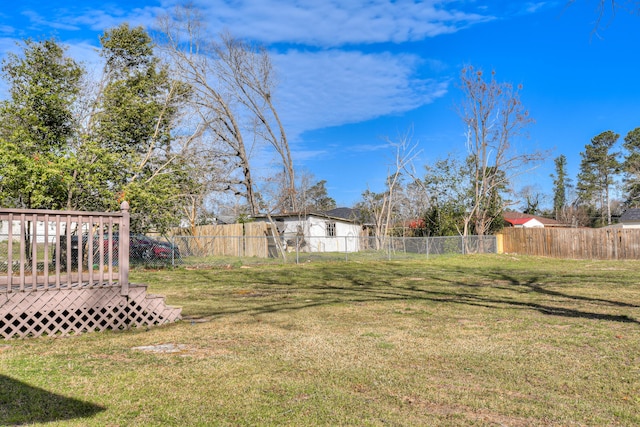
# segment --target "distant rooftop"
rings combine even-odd
[[[360,209],[355,209],[344,207],[341,207],[330,210],[323,212],[330,216],[347,219],[352,220],[358,220],[360,215]]]
[[[564,227],[568,225],[553,219],[535,215],[520,213],[522,212],[518,212],[504,211],[503,214],[503,218],[507,221],[513,224],[522,224],[527,221],[531,219],[536,219],[546,227]]]
[[[636,208],[626,210],[620,217],[619,220],[621,222],[636,222],[640,221],[640,209]]]

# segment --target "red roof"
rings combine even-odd
[[[508,222],[514,225],[521,225],[527,222],[532,219],[536,219],[546,227],[561,227],[566,225],[560,222],[553,219],[543,217],[534,215],[526,214],[518,212],[505,211],[503,214],[503,218]],[[512,222],[515,221],[521,221],[524,220],[524,222]]]

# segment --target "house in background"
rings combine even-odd
[[[289,213],[269,216],[263,215],[253,216],[254,221],[269,222],[275,224],[278,233],[288,250],[296,250],[310,252],[359,252],[361,226],[353,219],[348,219],[321,213]]]
[[[36,235],[36,242],[41,243],[45,242],[45,234],[48,236],[47,239],[49,243],[54,243],[56,238],[56,227],[57,223],[52,221],[46,223],[43,221],[32,221],[29,216],[25,218],[24,232],[26,235],[31,236]],[[12,240],[19,241],[22,232],[20,219],[17,214],[11,225],[11,230]],[[4,241],[8,240],[9,234],[9,221],[0,221],[0,241]],[[60,232],[62,235],[66,235],[66,223],[60,223]],[[71,225],[75,226],[75,222]]]
[[[640,228],[640,209],[638,208],[627,209],[620,217],[619,220],[619,224],[624,228]]]
[[[504,211],[503,216],[504,220],[513,227],[520,228],[543,228],[548,227],[567,227],[569,226],[553,219],[547,218],[544,217],[516,212]]]
[[[515,228],[544,228],[544,224],[534,218],[511,218],[509,219],[505,218],[505,221]]]

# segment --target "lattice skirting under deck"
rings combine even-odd
[[[43,335],[63,336],[110,329],[125,329],[130,327],[151,326],[174,322],[181,318],[181,309],[167,306],[163,297],[146,294],[146,285],[130,285],[128,295],[122,296],[120,287],[99,287],[0,293],[0,337],[5,339],[14,338],[35,337]]]

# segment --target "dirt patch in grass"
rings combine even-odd
[[[169,353],[182,353],[190,350],[189,346],[185,344],[180,344],[168,343],[166,344],[160,344],[143,346],[133,347],[132,350],[145,352],[166,354]]]

